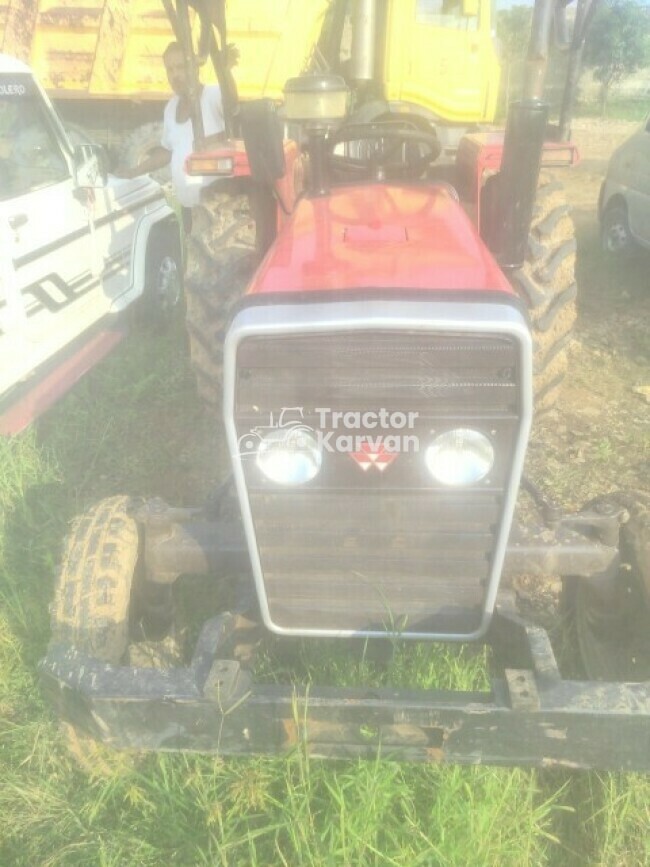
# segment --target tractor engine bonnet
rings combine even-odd
[[[374,184],[334,188],[327,197],[302,198],[259,269],[249,289],[249,294],[332,290],[338,292],[363,289],[483,292],[495,291],[514,296],[514,291],[477,233],[474,226],[447,186],[410,187]]]
[[[234,318],[226,340],[224,363],[224,418],[262,616],[268,628],[278,633],[327,636],[400,634],[404,637],[462,640],[483,636],[493,611],[527,440],[531,415],[531,344],[528,328],[512,297],[503,293],[450,297],[435,293],[335,295],[326,292],[304,296],[252,296]]]

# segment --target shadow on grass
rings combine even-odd
[[[23,646],[26,664],[32,667],[44,652],[49,632],[48,613],[60,551],[71,519],[100,498],[117,494],[161,496],[177,504],[201,502],[207,479],[218,476],[219,460],[212,458],[213,467],[204,468],[206,454],[215,454],[213,437],[196,398],[193,380],[186,359],[183,330],[180,326],[166,334],[133,334],[113,355],[87,377],[31,429],[10,440],[1,441],[0,496],[0,591],[10,630]]]

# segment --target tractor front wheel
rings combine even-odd
[[[74,522],[66,542],[52,609],[52,641],[68,643],[81,651],[108,663],[116,665],[120,663],[128,647],[130,602],[133,581],[139,553],[139,537],[136,522],[129,514],[130,500],[126,497],[114,497],[99,502]]]
[[[639,494],[620,493],[601,497],[589,504],[587,509],[605,513],[609,510],[624,508],[630,517],[620,530],[620,546],[621,564],[612,586],[599,587],[588,580],[576,580],[574,603],[575,624],[579,648],[587,675],[595,680],[638,682],[650,680],[650,498]]]
[[[100,501],[74,522],[65,546],[51,613],[52,642],[67,644],[88,655],[112,665],[126,664],[165,668],[178,663],[178,654],[169,653],[170,636],[161,641],[130,644],[134,594],[140,551],[140,541],[137,523],[130,513],[134,503],[130,498],[118,496]],[[109,777],[130,770],[133,764],[133,754],[111,750],[67,721],[62,726],[68,749],[80,767],[91,776]]]
[[[131,593],[139,552],[139,537],[136,523],[129,515],[130,500],[126,497],[114,497],[100,502],[75,521],[66,542],[51,613],[52,641],[66,643],[85,653],[110,664],[118,665],[124,659],[128,646]],[[129,769],[129,757],[111,751],[66,721],[62,729],[69,752],[84,771],[92,776],[110,777]]]
[[[252,218],[248,194],[239,186],[226,182],[205,191],[201,203],[192,210],[192,231],[187,241],[186,306],[186,321],[192,366],[195,373],[199,395],[208,410],[217,413],[220,406],[222,382],[223,346],[226,329],[232,308],[243,292],[257,261],[255,224]]]
[[[511,278],[515,289],[527,305],[531,322],[533,341],[534,408],[538,417],[554,407],[568,370],[568,357],[576,316],[577,287],[575,277],[576,244],[574,228],[563,187],[546,175],[541,175],[529,236],[526,260],[522,268],[515,272]]]

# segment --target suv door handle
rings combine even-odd
[[[23,226],[28,222],[28,216],[25,214],[15,214],[8,217],[8,222],[10,226],[13,230],[17,230]]]

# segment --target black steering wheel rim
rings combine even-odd
[[[333,173],[357,178],[370,176],[377,180],[392,178],[416,180],[440,156],[441,146],[435,133],[407,127],[403,121],[354,124],[349,124],[338,130],[329,137],[329,161]],[[333,153],[337,146],[354,142],[375,142],[382,143],[392,139],[394,144],[387,150],[376,151],[367,158],[354,158]],[[400,163],[389,162],[404,145],[425,146],[425,153],[416,157],[410,156]]]

